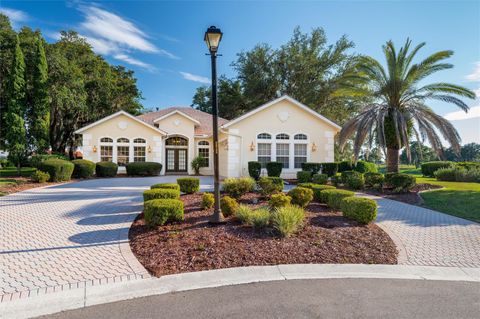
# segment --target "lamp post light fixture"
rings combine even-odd
[[[218,112],[217,89],[217,81],[216,62],[218,47],[222,37],[222,31],[214,26],[210,26],[205,33],[204,38],[209,50],[211,58],[212,80],[212,87],[211,94],[213,126],[213,155],[214,177],[214,211],[209,222],[212,224],[221,224],[226,222],[220,208],[220,195],[219,172],[219,156],[218,133]]]

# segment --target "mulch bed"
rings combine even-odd
[[[411,191],[404,193],[393,193],[392,191],[385,189],[382,191],[374,190],[372,189],[364,190],[365,193],[398,201],[414,205],[421,205],[423,201],[422,200],[418,192],[429,190],[442,188],[442,186],[425,183],[423,184],[417,184]]]
[[[243,266],[306,263],[354,263],[377,264],[397,264],[397,251],[394,243],[386,233],[374,224],[363,226],[342,217],[340,212],[332,211],[324,205],[312,202],[307,208],[306,224],[295,234],[288,238],[278,238],[272,232],[256,230],[250,227],[244,226],[232,218],[228,219],[225,225],[213,227],[207,223],[212,211],[200,209],[201,193],[191,195],[181,195],[185,205],[185,222],[152,228],[145,225],[143,214],[139,215],[132,225],[129,234],[130,244],[133,252],[140,262],[155,276],[186,272]],[[266,204],[257,194],[251,193],[242,197],[241,202],[258,206]],[[252,204],[255,199],[258,203]]]

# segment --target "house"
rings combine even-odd
[[[283,162],[282,177],[287,178],[295,177],[303,162],[334,162],[334,136],[341,128],[336,124],[289,96],[282,96],[255,109],[233,120],[219,119],[219,168],[221,177],[235,177],[248,175],[248,161],[259,161],[263,164],[270,161]],[[82,150],[84,158],[95,162],[104,161],[112,161],[118,163],[121,171],[128,162],[154,161],[162,164],[162,174],[194,174],[190,164],[194,157],[201,155],[206,159],[206,166],[199,171],[203,175],[213,175],[212,136],[212,118],[210,114],[188,107],[172,107],[134,117],[122,110],[75,131],[82,136]]]

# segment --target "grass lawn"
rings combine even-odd
[[[14,187],[21,184],[26,183],[22,180],[18,180],[13,178],[1,178],[0,176],[0,196],[4,196],[8,194],[8,193],[4,191],[11,187]]]
[[[7,167],[5,168],[0,168],[0,177],[14,177],[18,176],[17,169],[16,167]],[[22,167],[20,173],[21,176],[25,177],[29,177],[32,173],[36,171],[36,169],[31,167]]]

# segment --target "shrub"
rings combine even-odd
[[[261,163],[257,161],[249,161],[248,164],[248,170],[250,177],[251,177],[256,180],[257,180],[260,178],[261,172]]]
[[[214,205],[215,200],[214,199],[214,195],[211,193],[203,193],[202,197],[201,208],[204,209],[208,209],[213,207]]]
[[[232,197],[238,198],[247,193],[253,191],[255,184],[255,180],[250,177],[242,177],[240,178],[228,178],[223,181],[223,190]]]
[[[333,186],[327,185],[318,185],[313,189],[314,197],[315,200],[322,203],[326,203],[326,199],[324,195],[323,196],[323,191],[326,190],[333,189],[337,189]]]
[[[297,181],[300,183],[306,183],[311,181],[312,177],[312,172],[310,171],[298,171],[297,174]]]
[[[446,168],[441,168],[435,171],[434,174],[437,180],[444,181],[456,181],[456,177],[457,169],[453,167],[450,167]]]
[[[265,196],[268,196],[275,193],[282,192],[284,187],[284,182],[282,181],[284,180],[279,177],[260,177],[257,183],[260,189],[261,194]]]
[[[280,193],[278,194],[273,194],[270,199],[268,203],[269,203],[269,207],[272,209],[283,207],[290,205],[292,197],[285,195],[284,193]]]
[[[238,206],[234,213],[235,218],[236,218],[243,224],[252,225],[252,214],[253,210],[248,206],[243,204]]]
[[[154,226],[163,225],[167,222],[182,221],[184,218],[184,210],[183,201],[176,199],[156,199],[145,202],[144,209],[144,216],[146,224],[150,226]]]
[[[473,165],[470,169],[466,169],[462,167],[458,167],[442,168],[437,170],[434,174],[437,180],[445,181],[468,182],[480,182],[480,169],[473,168]]]
[[[95,169],[97,178],[98,177],[112,177],[116,176],[118,170],[118,166],[117,164],[112,162],[104,161],[105,162],[100,162],[96,163],[96,167]]]
[[[319,172],[321,167],[321,163],[307,162],[301,164],[302,170],[303,171],[307,171],[311,172],[312,175],[317,173]]]
[[[464,168],[468,170],[475,169],[480,169],[480,162],[458,162],[454,164],[457,167]]]
[[[313,183],[309,182],[305,183],[298,183],[297,186],[298,187],[308,188],[313,190],[314,187],[318,185],[318,184]]]
[[[39,164],[39,170],[46,172],[50,175],[50,181],[56,182],[61,181],[66,181],[70,180],[74,169],[74,163],[60,159],[49,159],[44,161]]]
[[[328,175],[326,174],[314,174],[312,177],[312,182],[316,184],[327,184],[328,180]]]
[[[291,198],[291,202],[293,205],[297,205],[301,207],[305,207],[312,201],[313,197],[313,193],[312,189],[301,187],[297,187],[292,189],[288,192],[288,194]]]
[[[421,169],[423,176],[434,177],[434,172],[439,169],[442,168],[448,168],[448,167],[452,166],[453,162],[447,161],[431,161],[433,162],[429,162],[423,163],[421,165]]]
[[[374,172],[378,172],[378,169],[376,164],[374,163],[360,160],[360,161],[357,162],[354,168],[354,170],[361,173]]]
[[[47,182],[50,178],[50,177],[49,173],[38,170],[36,170],[30,177],[33,182],[39,183],[43,183]]]
[[[374,188],[381,189],[383,185],[384,179],[384,175],[380,173],[372,172],[368,172],[364,174],[365,182],[366,187],[370,188]]]
[[[72,163],[74,164],[74,168],[72,176],[76,178],[88,178],[92,177],[95,172],[95,168],[96,164],[93,162],[88,160],[78,159],[77,160],[73,160]]]
[[[348,188],[358,190],[358,189],[362,189],[364,186],[365,182],[363,174],[356,171],[343,171],[341,175],[341,179],[342,181]]]
[[[352,219],[362,224],[367,224],[374,221],[377,215],[377,205],[376,201],[368,198],[350,197],[346,197],[341,202],[341,209],[343,216],[347,218]]]
[[[177,182],[180,187],[180,191],[187,194],[192,194],[200,190],[200,182],[199,178],[189,177],[182,177],[184,178],[179,178],[178,177]]]
[[[332,189],[328,190],[323,190],[322,192],[322,196],[324,196],[326,204],[330,207],[337,210],[341,208],[341,203],[343,199],[348,197],[352,197],[354,196],[354,192],[349,191],[345,190],[335,189]]]
[[[157,176],[159,175],[162,168],[162,164],[155,162],[134,162],[126,164],[126,171],[128,176]]]
[[[172,189],[180,191],[180,186],[178,184],[172,183],[157,183],[159,184],[155,184],[150,187],[152,189]]]
[[[338,163],[338,172],[350,171],[353,170],[353,166],[352,161],[348,160],[346,160]]]
[[[270,221],[271,215],[270,211],[264,208],[260,208],[255,210],[254,209],[251,220],[252,226],[256,229],[261,229],[267,227]]]
[[[282,163],[278,162],[268,162],[267,164],[266,162],[267,175],[270,177],[280,177],[282,171],[283,165]]]
[[[179,191],[174,189],[170,189],[156,188],[157,189],[152,189],[144,191],[143,196],[145,202],[150,200],[157,199],[179,199],[180,195]]]
[[[413,176],[407,174],[397,173],[388,173],[386,174],[385,175],[385,182],[389,187],[393,188],[394,193],[395,192],[406,192],[413,188],[416,184],[416,178]]]
[[[52,159],[56,159],[69,160],[69,158],[64,155],[58,154],[38,154],[36,155],[32,155],[28,161],[29,166],[33,167],[38,168],[40,164],[41,163],[46,160]]]
[[[199,175],[200,174],[200,170],[201,168],[206,166],[206,164],[205,157],[204,159],[201,155],[198,155],[192,160],[191,165],[192,169],[195,171],[195,175]]]
[[[325,163],[321,163],[322,167],[322,173],[328,175],[328,177],[331,177],[336,175],[338,171],[338,163],[334,162],[327,162]]]
[[[234,215],[237,210],[239,206],[238,202],[233,198],[229,196],[225,196],[221,198],[220,203],[220,207],[223,214],[226,217],[233,215]]]
[[[279,235],[283,237],[287,237],[296,232],[303,222],[305,218],[305,212],[302,207],[294,206],[287,206],[276,209],[271,215],[271,221],[273,228],[277,231]]]

